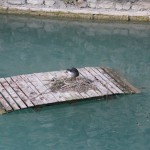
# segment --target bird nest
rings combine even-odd
[[[93,81],[90,80],[86,78],[79,77],[77,78],[66,78],[54,79],[52,82],[52,86],[51,84],[50,90],[53,92],[58,92],[58,91],[62,92],[71,91],[80,92],[78,93],[86,92],[91,89],[93,90],[97,90],[96,86],[94,84],[93,86]]]

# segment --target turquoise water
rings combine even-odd
[[[150,23],[139,24],[129,23],[109,23],[101,22],[97,23],[87,22],[55,20],[47,19],[0,15],[0,77],[4,77],[9,76],[27,73],[58,70],[65,69],[73,66],[77,67],[92,66],[105,66],[113,68],[120,72],[133,84],[141,89],[142,93],[133,95],[117,96],[110,99],[112,100],[92,100],[69,104],[62,104],[44,107],[37,109],[27,109],[0,116],[0,150],[14,150],[18,149],[23,150],[95,150],[150,150],[150,72]]]

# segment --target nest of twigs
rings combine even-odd
[[[91,89],[95,90],[97,89],[95,85],[93,85],[93,81],[89,80],[90,79],[84,78],[79,77],[75,79],[73,78],[69,78],[55,79],[52,84],[50,88],[52,92],[58,92],[58,91],[62,92],[69,91],[75,91],[80,93],[85,92]]]

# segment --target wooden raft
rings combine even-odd
[[[132,85],[110,68],[90,67],[87,67],[83,68],[79,68],[80,77],[83,77],[88,79],[92,81],[92,84],[96,86],[96,90],[90,89],[85,92],[80,92],[68,90],[64,92],[57,91],[59,92],[53,92],[49,90],[52,85],[51,81],[55,78],[59,78],[63,76],[67,78],[67,74],[63,71],[48,72],[42,73],[37,73],[24,75],[20,75],[11,77],[4,78],[0,78],[0,114],[4,113],[22,109],[30,107],[34,107],[36,106],[49,104],[61,102],[74,100],[78,100],[90,98],[97,98],[109,95],[123,94],[128,93],[139,93],[140,91]],[[48,91],[46,92],[43,91]]]

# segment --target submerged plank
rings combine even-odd
[[[86,69],[102,84],[102,87],[106,88],[105,93],[105,94],[109,95],[117,93],[116,92],[104,79],[103,81],[103,78],[98,74],[97,73],[95,70],[91,69],[89,70],[87,67]]]
[[[101,80],[102,82],[103,80],[103,84],[108,86],[106,87],[109,89],[110,89],[111,92],[115,94],[123,94],[124,92],[120,89],[109,79],[101,72],[102,71],[98,69],[100,68],[91,68],[100,76]]]
[[[107,78],[109,77],[104,74],[103,73],[102,69],[97,67],[94,69],[96,69],[101,73],[98,75],[102,75],[101,76],[106,82],[110,84],[113,89],[115,89],[115,91],[117,91],[119,93],[125,93],[120,89],[117,87],[119,86],[115,86],[117,85],[113,83],[115,82],[112,82],[111,78]]]
[[[106,80],[106,78],[95,68],[90,69],[93,70],[95,73],[95,75],[106,88],[114,94],[117,94],[118,93],[116,89],[112,86],[110,82]]]
[[[109,74],[105,72],[102,68],[98,67],[96,67],[107,79],[108,77],[108,81],[109,80],[115,85],[118,87],[118,92],[123,93],[125,93],[125,91],[123,87]]]
[[[109,68],[102,68],[105,72],[111,76],[123,87],[127,94],[128,93],[140,93],[140,90],[136,88],[132,85],[124,78],[115,71]]]

